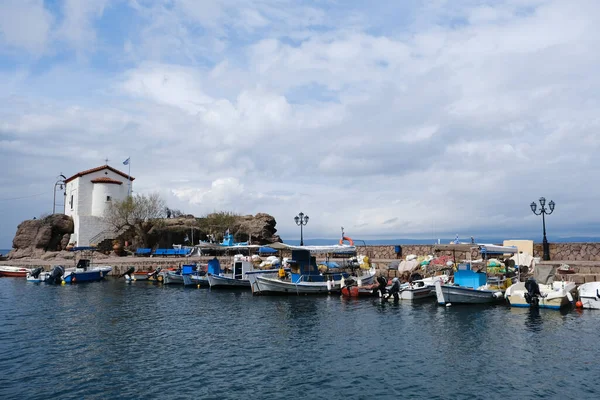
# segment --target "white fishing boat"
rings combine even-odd
[[[250,260],[252,258],[236,255],[232,265],[232,273],[226,273],[222,271],[218,263],[209,264],[207,278],[210,287],[213,288],[225,287],[232,288],[236,287],[239,288],[250,288],[250,283],[246,275],[249,272],[254,270],[254,265]]]
[[[343,254],[349,256],[354,256],[356,252],[356,247],[349,245],[317,246],[293,246],[280,243],[275,243],[269,246],[275,249],[291,251],[292,258],[288,262],[291,273],[279,277],[278,270],[258,271],[252,271],[247,274],[253,294],[316,294],[339,293],[345,285],[345,280],[351,277],[361,285],[367,285],[373,283],[376,271],[369,263],[368,269],[362,268],[354,268],[353,274],[343,271],[325,272],[319,271],[314,254]]]
[[[559,281],[554,281],[556,274],[556,266],[551,265],[537,264],[533,277],[524,282],[518,282],[508,288],[505,293],[506,300],[514,307],[535,307],[553,309],[559,309],[572,304],[577,293],[576,284],[561,277]]]
[[[600,282],[590,282],[580,285],[578,288],[578,292],[579,300],[582,304],[582,307],[588,309],[600,309]]]
[[[500,302],[504,300],[503,292],[500,287],[496,287],[492,288],[488,283],[487,273],[480,271],[473,271],[471,261],[458,264],[452,283],[442,284],[442,281],[435,282],[435,288],[438,304],[442,305],[457,304],[482,304]],[[465,252],[470,258],[471,250],[478,250],[484,257],[483,266],[487,265],[485,261],[488,254],[514,254],[518,252],[517,247],[474,244],[457,243],[446,245],[436,245],[434,250],[439,251]]]
[[[528,285],[529,282],[518,282],[508,288],[505,293],[505,297],[512,307],[527,307],[536,306],[540,308],[557,309],[571,305],[574,300],[574,295],[576,292],[576,285],[574,282],[562,281],[558,281],[547,284],[536,284],[539,291],[537,292]]]
[[[437,276],[416,280],[410,283],[406,283],[402,285],[399,294],[401,300],[407,300],[411,301],[425,299],[436,295],[435,283],[439,282],[444,285],[448,280],[448,275],[440,275]]]

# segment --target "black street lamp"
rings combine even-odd
[[[303,226],[304,226],[308,223],[309,219],[308,215],[304,215],[304,213],[300,212],[294,219],[297,225],[299,225],[301,230],[301,235],[300,246],[303,246]]]
[[[549,250],[549,246],[546,235],[545,219],[545,215],[550,215],[554,210],[556,204],[552,200],[548,203],[550,212],[545,208],[546,200],[543,196],[539,200],[541,207],[538,213],[537,211],[536,213],[537,205],[534,201],[530,205],[532,212],[536,215],[542,215],[543,225],[543,260],[550,260]]]
[[[58,187],[60,184],[60,189],[63,190],[66,184],[65,181],[67,178],[62,174],[60,174],[57,178],[57,180],[54,185],[53,207],[53,210],[52,214],[55,214],[56,197],[56,193],[57,185]],[[66,191],[65,194],[66,196]]]

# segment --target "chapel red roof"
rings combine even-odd
[[[123,182],[107,177],[101,177],[91,180],[92,183],[102,183],[117,184],[121,185]]]
[[[107,169],[125,178],[128,178],[128,175],[108,165],[104,165],[102,166],[80,172],[72,176],[65,180],[65,184],[79,177],[81,177],[87,175],[91,173],[97,172],[102,170]],[[131,176],[129,178],[132,182],[135,178]]]

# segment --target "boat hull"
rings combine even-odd
[[[345,286],[345,279],[341,279],[334,281],[318,281],[316,282],[302,281],[294,283],[287,279],[282,280],[277,275],[275,270],[266,271],[247,274],[253,294],[278,295],[299,294],[324,294],[341,293],[341,289]],[[358,277],[353,277],[353,279],[360,279],[361,285],[367,286],[373,283],[373,279],[375,275],[375,270],[371,269],[365,275]]]
[[[582,303],[584,309],[600,309],[600,282],[589,282],[582,285],[578,287],[578,291],[579,299]]]
[[[211,288],[250,288],[250,281],[247,279],[235,279],[230,277],[215,275],[208,275],[208,282]]]
[[[163,284],[178,284],[186,286],[193,285],[194,283],[192,280],[190,275],[181,275],[176,273],[168,272],[163,275]]]
[[[412,288],[404,289],[400,294],[400,299],[404,300],[413,301],[429,298],[435,296],[435,287],[431,286],[423,286],[425,287]]]
[[[193,283],[200,287],[209,287],[210,285],[208,280],[208,276],[189,275]]]
[[[496,303],[503,300],[502,294],[503,293],[491,290],[481,290],[459,286],[447,285],[442,285],[439,281],[435,283],[435,291],[437,298],[438,304],[442,305],[453,304],[483,304]]]
[[[63,281],[66,283],[80,283],[100,281],[104,279],[107,274],[112,270],[112,267],[94,267],[94,268],[83,270],[76,269],[75,271],[65,271],[65,275],[63,277]]]
[[[0,277],[26,277],[27,275],[31,270],[32,269],[19,267],[3,266],[4,267],[0,267]]]
[[[256,279],[256,287],[258,293],[263,294],[319,294],[340,293],[341,289],[339,284],[328,287],[326,282],[308,282],[294,283],[287,281],[282,281],[277,278],[271,278],[262,276],[258,276]],[[253,293],[255,293],[255,287],[253,287]]]

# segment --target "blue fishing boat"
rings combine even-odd
[[[64,283],[79,283],[100,281],[104,279],[107,274],[112,270],[112,266],[103,266],[93,265],[93,254],[97,249],[94,247],[75,247],[71,250],[76,254],[75,258],[76,262],[75,268],[66,268],[62,277]]]

